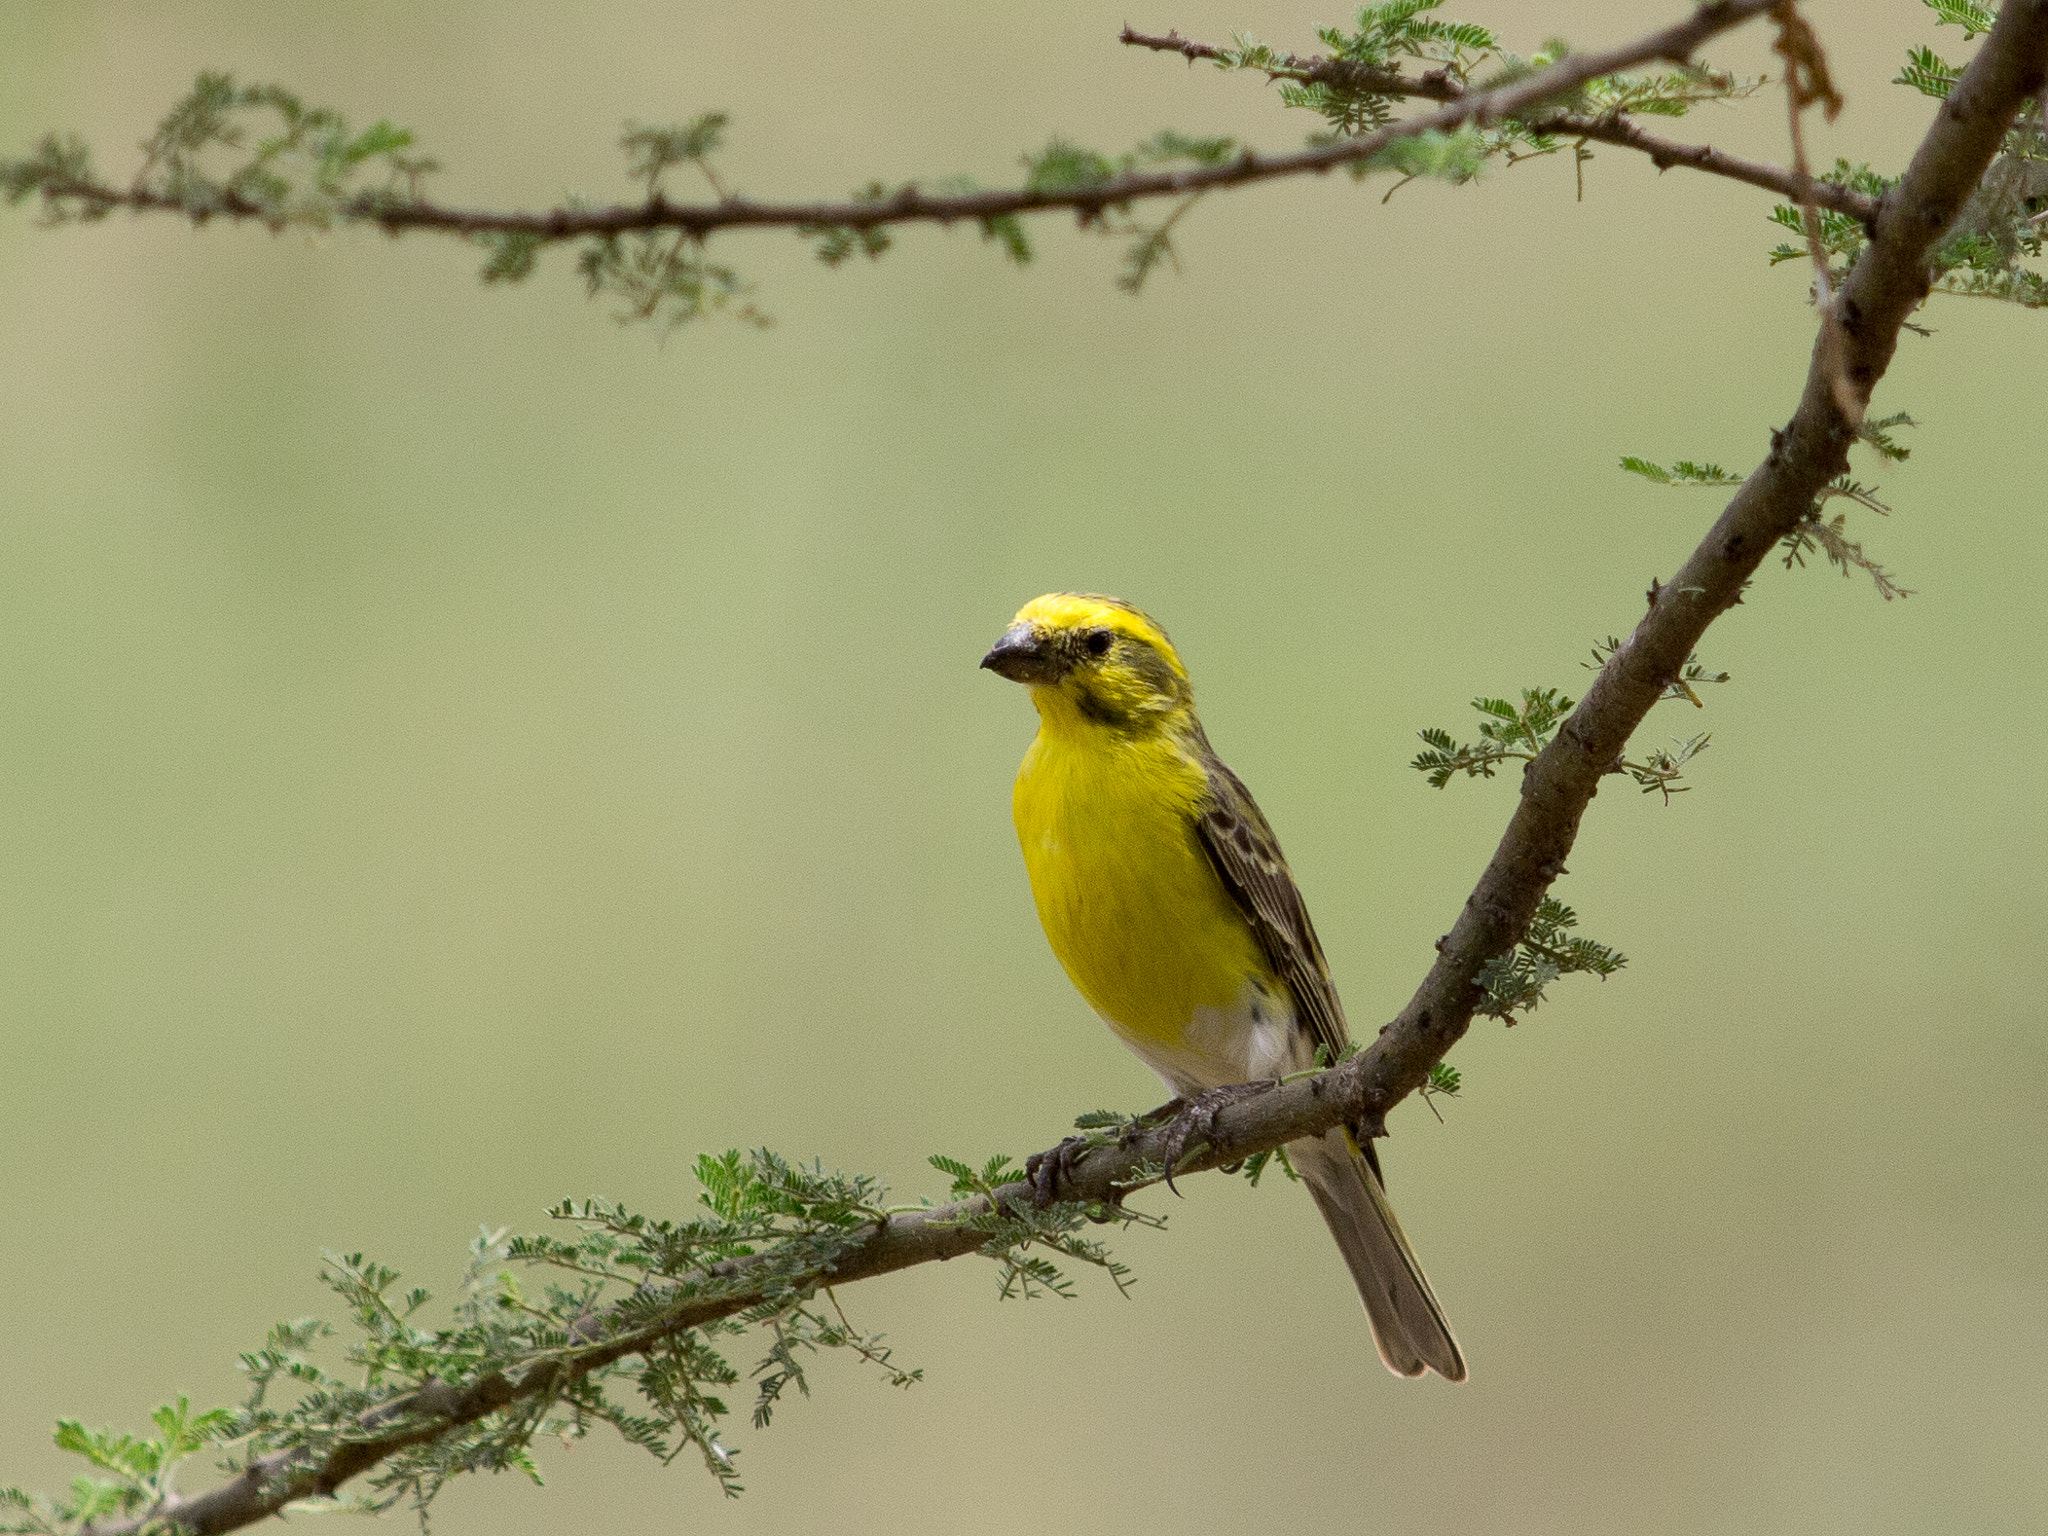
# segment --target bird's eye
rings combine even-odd
[[[1109,651],[1113,643],[1113,633],[1105,628],[1096,628],[1088,632],[1084,639],[1085,649],[1090,655],[1100,657]]]

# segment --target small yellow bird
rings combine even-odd
[[[1013,813],[1040,919],[1054,952],[1082,996],[1120,1038],[1182,1098],[1310,1068],[1321,1045],[1333,1061],[1349,1042],[1344,1014],[1306,908],[1269,826],[1244,785],[1214,754],[1196,714],[1187,672],[1162,628],[1130,604],[1101,595],[1054,593],[1027,603],[981,665],[1028,687],[1042,721],[1014,784]],[[1352,1272],[1384,1363],[1402,1377],[1432,1369],[1453,1382],[1468,1375],[1459,1346],[1388,1202],[1370,1142],[1342,1127],[1287,1148]]]

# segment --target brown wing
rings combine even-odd
[[[1200,839],[1225,885],[1251,925],[1268,960],[1294,996],[1297,1020],[1334,1063],[1350,1043],[1345,1017],[1321,947],[1303,901],[1272,830],[1243,782],[1215,756],[1205,737],[1198,735],[1194,744],[1208,775],[1209,798],[1197,821]]]

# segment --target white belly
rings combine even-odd
[[[1178,1096],[1187,1097],[1210,1088],[1274,1078],[1311,1067],[1314,1051],[1295,1024],[1292,999],[1285,991],[1269,989],[1249,979],[1237,999],[1225,1007],[1198,1006],[1172,1045],[1125,1030],[1105,1015],[1105,1022]]]

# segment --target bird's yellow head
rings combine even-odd
[[[1096,725],[1126,731],[1158,728],[1180,719],[1192,708],[1192,693],[1185,669],[1164,630],[1140,610],[1116,598],[1093,594],[1053,593],[1026,604],[980,665],[1031,687],[1035,705],[1048,725]]]

